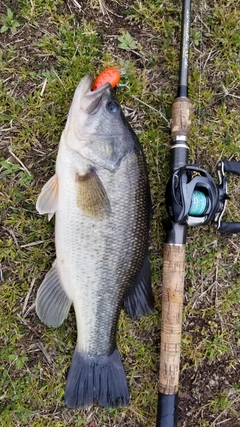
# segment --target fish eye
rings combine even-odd
[[[119,106],[117,102],[113,101],[109,101],[106,106],[107,110],[111,113],[115,113],[119,111]]]

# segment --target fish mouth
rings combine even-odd
[[[88,95],[88,96],[91,95],[92,97],[97,96],[101,93],[105,91],[107,88],[111,87],[110,83],[108,83],[108,82],[101,86],[97,89],[93,91],[92,89],[91,89],[93,85],[92,86],[93,77],[90,73],[83,78],[83,96]]]
[[[92,91],[91,89],[92,85],[92,75],[86,75],[81,82],[82,89],[81,104],[81,108],[85,113],[90,114],[94,114],[98,111],[99,107],[101,104],[102,96],[105,91],[111,87],[110,83],[106,83],[102,86],[96,90]]]

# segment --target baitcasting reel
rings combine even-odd
[[[169,181],[166,188],[166,206],[170,218],[174,223],[187,224],[193,226],[197,226],[207,224],[213,220],[216,228],[220,231],[232,233],[236,233],[240,232],[240,222],[222,222],[222,217],[226,208],[226,203],[229,198],[227,191],[227,181],[225,172],[229,172],[240,176],[240,162],[232,162],[225,160],[218,163],[217,167],[219,180],[219,184],[216,185],[211,175],[204,170],[195,166],[184,166],[174,172]]]

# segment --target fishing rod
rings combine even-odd
[[[240,162],[220,161],[217,166],[219,181],[216,185],[210,174],[197,166],[188,165],[189,148],[187,143],[190,134],[191,118],[193,108],[192,103],[188,97],[188,66],[190,31],[191,0],[183,0],[182,7],[181,40],[178,92],[172,107],[171,138],[171,158],[170,162],[171,176],[167,184],[165,198],[169,221],[164,249],[163,263],[161,338],[159,386],[156,427],[177,427],[178,397],[180,361],[183,299],[184,295],[185,263],[185,253],[188,225],[196,226],[208,224],[212,220],[216,229],[223,232],[234,233],[240,232],[240,222],[223,222],[222,217],[226,208],[226,203],[229,198],[227,191],[227,184],[226,171],[240,176]]]
[[[185,249],[188,226],[186,222],[182,224],[171,221],[167,234],[164,246],[163,272],[162,285],[162,305],[161,338],[160,365],[158,402],[157,418],[156,427],[175,427],[177,423],[178,391],[179,380],[180,354],[182,323],[182,312],[184,292],[185,262]],[[177,97],[173,102],[172,111],[171,138],[171,172],[174,172],[187,165],[189,149],[187,143],[190,131],[192,108],[192,103],[188,97],[188,63],[190,31],[191,0],[184,0],[182,7],[181,44],[180,58],[179,81]]]

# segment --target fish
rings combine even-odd
[[[129,393],[125,370],[117,347],[116,336],[119,317],[122,307],[133,320],[152,313],[154,303],[151,282],[149,251],[149,232],[151,212],[151,200],[147,170],[144,154],[137,137],[124,115],[115,93],[108,82],[95,91],[91,91],[92,79],[91,75],[86,75],[80,82],[75,92],[64,129],[61,136],[57,155],[55,173],[43,187],[37,200],[36,207],[39,214],[47,214],[50,220],[55,214],[55,240],[56,258],[37,291],[36,302],[36,312],[40,320],[45,324],[56,328],[60,326],[67,317],[71,306],[74,307],[77,329],[77,341],[70,368],[68,372],[64,399],[66,407],[83,409],[97,403],[104,407],[123,407],[129,403]]]

